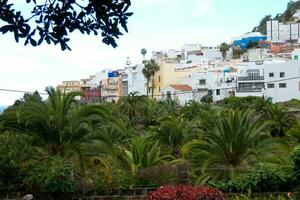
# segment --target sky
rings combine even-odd
[[[12,34],[0,35],[0,89],[7,89],[43,92],[46,86],[55,86],[64,80],[76,80],[87,77],[103,69],[111,68],[112,69],[123,68],[128,56],[133,64],[141,63],[142,57],[140,53],[141,48],[146,48],[148,52],[147,56],[150,57],[152,51],[179,48],[186,43],[198,43],[211,46],[220,44],[222,42],[230,42],[231,38],[242,35],[247,32],[251,31],[265,15],[270,14],[273,16],[284,11],[289,0],[132,0],[132,5],[130,9],[134,14],[128,21],[129,34],[128,32],[117,41],[119,47],[115,48],[103,44],[100,37],[92,36],[85,36],[78,33],[72,33],[70,36],[71,40],[70,45],[73,51],[61,51],[59,46],[47,45],[47,44],[37,47],[24,46],[24,42],[16,43]],[[21,98],[24,94],[20,93],[5,92],[0,91],[0,105],[5,106],[10,105],[17,99]],[[21,0],[10,1],[20,3]]]

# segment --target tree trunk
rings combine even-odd
[[[152,85],[152,100],[154,97],[154,76],[153,74]]]
[[[146,90],[147,94],[147,98],[149,95],[149,80],[147,80],[147,86]]]

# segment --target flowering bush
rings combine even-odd
[[[164,186],[148,194],[147,200],[226,200],[226,196],[223,193],[216,189],[208,187],[203,187],[183,186]]]

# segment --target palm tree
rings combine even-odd
[[[159,141],[154,142],[150,139],[144,136],[143,136],[132,139],[129,143],[129,149],[124,149],[124,157],[127,162],[127,166],[130,171],[134,174],[140,169],[144,169],[146,168],[155,166],[159,164],[166,163],[166,160],[173,157],[167,156],[161,156],[160,148],[158,142]]]
[[[285,132],[295,124],[295,117],[291,114],[289,113],[287,109],[279,105],[275,104],[274,105],[270,105],[266,107],[265,112],[265,116],[266,120],[269,120],[272,124],[270,128],[271,130],[271,134],[273,137],[277,136],[281,137],[285,136]]]
[[[220,46],[220,51],[222,54],[223,59],[226,60],[226,56],[227,52],[230,48],[230,46],[226,43],[222,43]]]
[[[3,126],[7,129],[16,131],[28,134],[34,138],[34,145],[42,158],[47,159],[53,156],[59,156],[68,160],[75,160],[82,162],[84,154],[101,154],[113,152],[112,147],[106,144],[105,138],[100,132],[102,124],[105,124],[108,118],[106,110],[102,106],[90,105],[80,106],[76,100],[77,96],[82,95],[78,92],[73,92],[66,94],[51,87],[46,89],[49,96],[47,101],[43,102],[29,102],[25,104],[18,110],[14,112],[13,111],[2,116],[2,120]],[[79,164],[83,167],[83,163]]]
[[[256,118],[254,112],[247,111],[231,110],[217,120],[212,120],[210,124],[207,125],[207,131],[202,140],[195,140],[185,145],[184,152],[194,150],[194,155],[198,162],[201,163],[200,176],[198,181],[205,182],[212,180],[226,179],[230,177],[233,177],[244,169],[259,161],[259,159],[273,152],[267,150],[269,143],[267,130],[269,123],[260,123],[260,119]]]
[[[193,120],[199,118],[205,118],[209,115],[211,115],[212,111],[213,111],[210,104],[205,103],[201,103],[197,101],[193,100],[191,100],[186,103],[187,104],[183,107],[182,112],[183,116],[189,120]]]
[[[176,118],[175,116],[168,116],[160,119],[157,126],[151,127],[151,131],[153,132],[154,136],[154,138],[158,140],[165,148],[163,149],[167,149],[170,151],[171,155],[175,156],[177,159],[181,158],[181,149],[187,141],[193,138],[196,138],[197,133],[199,133],[199,129],[193,124],[188,122],[182,118],[182,116]]]
[[[155,77],[156,71],[157,73],[160,69],[160,66],[158,65],[154,59],[150,59],[152,60],[146,62],[145,67],[149,72],[151,74],[152,80],[152,100],[154,96],[154,90],[155,86],[154,81],[155,83]]]
[[[123,97],[119,99],[118,104],[121,112],[122,112],[128,116],[130,121],[132,125],[137,125],[138,122],[143,122],[143,119],[147,118],[147,117],[149,114],[149,110],[148,105],[149,107],[148,98],[144,96],[138,96],[138,93],[136,92],[133,93],[130,93],[127,97]]]
[[[145,55],[147,54],[147,50],[144,48],[141,49],[141,53],[143,56],[143,61],[145,61]]]
[[[142,71],[143,74],[147,81],[146,85],[147,89],[147,96],[149,96],[149,85],[152,74],[151,73],[151,68],[150,70],[149,66],[145,66]]]

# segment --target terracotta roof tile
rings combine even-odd
[[[190,85],[184,84],[186,85],[178,84],[170,84],[172,85],[168,85],[171,87],[175,89],[175,90],[182,91],[192,91],[192,87],[188,86]]]

